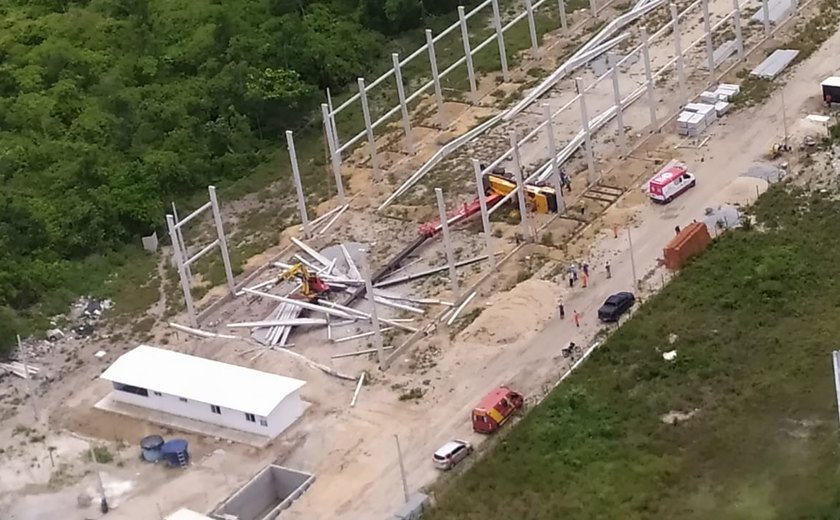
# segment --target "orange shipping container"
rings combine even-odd
[[[694,222],[682,230],[668,244],[664,249],[664,262],[666,267],[672,270],[680,269],[688,260],[703,251],[711,241],[711,237],[705,224],[700,222]]]

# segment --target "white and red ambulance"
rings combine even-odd
[[[696,179],[694,175],[688,172],[686,168],[682,166],[671,166],[660,171],[657,175],[650,179],[648,186],[648,195],[653,201],[665,204],[669,203],[676,197],[696,185]]]

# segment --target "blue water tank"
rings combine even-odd
[[[164,443],[161,448],[162,458],[171,466],[185,466],[189,463],[188,442],[184,439],[174,439]]]
[[[156,462],[162,458],[162,454],[161,450],[165,440],[160,435],[151,435],[143,438],[140,442],[141,453],[143,460],[150,462]]]

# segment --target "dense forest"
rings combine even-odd
[[[0,79],[0,321],[14,309],[26,309],[38,303],[45,293],[67,284],[74,263],[90,255],[112,251],[163,225],[164,205],[213,183],[242,176],[262,162],[286,129],[293,129],[311,118],[327,87],[338,90],[382,60],[388,39],[421,26],[426,15],[455,12],[456,0],[0,0],[2,15]]]

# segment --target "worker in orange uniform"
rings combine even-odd
[[[583,273],[582,276],[582,287],[585,288],[587,287],[588,281],[588,275],[585,273]]]
[[[616,224],[614,224],[613,227],[614,238],[618,239],[618,225]]]
[[[574,312],[574,319],[576,327],[580,328],[580,315],[578,311],[576,309]]]

